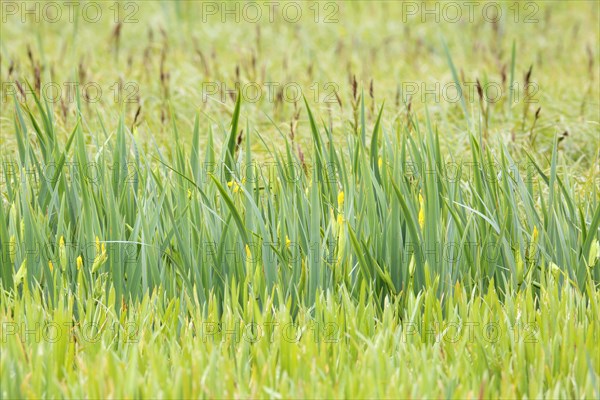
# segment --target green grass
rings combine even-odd
[[[435,291],[435,285],[401,300],[392,301],[381,311],[374,296],[364,292],[356,299],[343,290],[319,295],[313,309],[294,312],[289,304],[274,305],[281,292],[263,304],[252,298],[241,305],[236,298],[241,288],[231,288],[224,303],[213,298],[204,304],[186,294],[169,301],[161,290],[147,295],[125,316],[118,317],[115,290],[87,300],[76,294],[65,294],[62,304],[49,311],[39,293],[25,293],[19,300],[3,295],[1,317],[15,325],[2,327],[7,339],[2,354],[3,386],[6,397],[169,397],[235,397],[389,397],[455,397],[459,398],[510,397],[594,398],[598,393],[598,290],[579,291],[547,273],[542,292],[536,293],[532,287],[511,294],[508,301],[501,301],[495,288],[480,294],[471,293],[459,285],[441,302]],[[36,323],[48,327],[45,340],[42,332],[26,334]],[[217,322],[229,333],[214,334]],[[73,325],[72,315],[79,309],[79,321]],[[6,334],[9,328],[19,334]]]
[[[376,123],[369,149],[358,135],[349,134],[346,153],[332,148],[331,131],[321,131],[307,108],[314,140],[313,165],[308,173],[291,150],[271,154],[276,163],[266,175],[246,168],[243,179],[236,167],[254,164],[249,142],[260,137],[256,130],[238,147],[224,147],[221,153],[176,145],[171,154],[152,157],[139,149],[134,136],[123,124],[106,147],[91,155],[83,147],[83,118],[64,145],[52,134],[50,117],[39,108],[44,120],[16,126],[17,138],[25,138],[18,169],[32,169],[39,156],[48,164],[75,163],[71,173],[53,173],[51,179],[32,182],[23,174],[7,181],[8,202],[0,211],[6,223],[0,232],[3,246],[3,302],[3,384],[9,397],[43,395],[117,397],[162,395],[167,396],[351,396],[470,396],[475,387],[483,395],[593,397],[597,392],[598,351],[598,227],[600,216],[597,190],[577,199],[568,177],[558,173],[560,161],[555,146],[550,165],[533,164],[529,177],[513,170],[509,153],[501,149],[498,170],[491,170],[493,157],[472,138],[472,179],[455,180],[444,177],[437,135],[432,131],[388,129]],[[256,323],[268,336],[266,321],[299,324],[304,332],[299,343],[287,343],[282,332],[272,332],[276,346],[266,337],[255,344],[217,339],[201,329],[223,321],[224,329]],[[103,180],[95,182],[85,179],[88,160],[93,158]],[[48,344],[44,322],[60,327],[60,341]],[[217,160],[215,171],[204,174],[199,160]],[[43,148],[36,152],[24,129],[33,131]],[[529,362],[545,362],[553,359],[548,370],[533,370]],[[434,372],[422,373],[433,357],[439,361]],[[27,243],[37,243],[40,253],[28,255]],[[192,383],[196,371],[210,383]],[[130,377],[116,373],[127,362]],[[368,385],[357,376],[379,377]],[[25,387],[9,384],[12,373]],[[466,371],[472,382],[465,381],[457,371]],[[408,164],[416,166],[408,175],[403,167]],[[157,388],[140,384],[149,379]],[[460,324],[462,334],[450,334]],[[90,371],[99,367],[107,376]],[[25,113],[16,103],[17,114]]]
[[[395,101],[397,69],[375,59],[370,75],[382,88],[373,95],[365,75],[356,83],[341,83],[335,57],[324,51],[333,36],[346,45],[346,29],[356,22],[367,44],[357,45],[358,53],[375,51],[379,28],[392,36],[397,28],[377,25],[387,13],[384,6],[363,21],[364,4],[343,7],[343,21],[305,39],[306,52],[293,56],[285,72],[308,87],[305,62],[313,63],[312,51],[324,50],[319,68],[314,65],[315,82],[340,82],[339,100],[332,106],[307,96],[295,104],[250,103],[238,95],[235,103],[197,105],[197,80],[226,80],[239,62],[244,80],[253,81],[252,68],[222,50],[231,39],[222,34],[228,24],[197,27],[198,31],[218,36],[213,43],[218,49],[209,71],[190,73],[199,64],[188,51],[187,33],[194,32],[186,7],[157,2],[140,10],[146,23],[161,7],[168,12],[160,20],[167,28],[161,40],[149,38],[151,60],[144,64],[133,42],[96,47],[87,73],[105,67],[95,79],[104,83],[121,73],[139,77],[142,100],[132,105],[108,100],[90,106],[79,91],[66,109],[36,93],[35,78],[26,72],[26,50],[16,35],[24,26],[3,23],[2,75],[10,58],[18,61],[13,78],[33,84],[26,99],[16,96],[3,100],[0,122],[4,152],[0,191],[0,340],[1,397],[332,398],[484,398],[600,398],[600,260],[600,198],[597,96],[597,50],[591,54],[592,72],[563,74],[571,61],[550,56],[556,51],[529,30],[535,27],[507,22],[516,38],[535,37],[540,41],[513,41],[482,23],[468,25],[470,35],[488,44],[501,41],[504,51],[469,49],[449,24],[443,39],[427,26],[408,24],[416,32],[425,32],[423,49],[409,41],[390,45],[386,52],[432,53],[422,66],[423,81],[436,71],[458,84],[465,81],[464,74],[489,83],[502,62],[510,81],[518,81],[516,68],[528,70],[521,58],[536,53],[542,111],[511,96],[493,104],[464,90],[459,102]],[[84,46],[83,38],[108,26],[103,23],[80,31],[75,23],[72,37],[61,38],[51,26],[38,29],[36,59],[44,60],[46,75],[70,76]],[[585,2],[578,8],[544,8],[567,27],[562,9],[588,31],[598,19],[597,8]],[[271,60],[249,34],[257,27],[242,24],[231,34],[267,68]],[[168,49],[167,65],[173,76],[168,88],[143,68],[157,68],[161,48]],[[261,34],[286,55],[289,50],[280,40],[294,38],[294,28],[283,23],[280,37],[267,24]],[[347,49],[336,54],[352,68],[368,65]],[[56,57],[65,45],[72,52],[64,58]],[[128,68],[125,53],[138,60]],[[145,24],[124,28],[144,32]],[[578,43],[576,33],[564,41]],[[403,64],[399,69],[420,72]]]

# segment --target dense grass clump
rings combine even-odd
[[[121,124],[114,136],[94,136],[95,153],[85,141],[85,118],[83,114],[64,143],[54,134],[51,110],[38,103],[38,116],[16,104],[15,128],[20,151],[12,174],[7,176],[7,198],[0,210],[4,223],[0,231],[3,255],[2,273],[5,346],[2,369],[24,377],[39,363],[61,370],[44,383],[51,392],[72,396],[94,393],[98,396],[150,395],[157,392],[170,397],[235,393],[246,396],[311,396],[316,394],[382,396],[411,395],[410,376],[430,365],[431,358],[439,358],[440,365],[418,379],[420,393],[470,396],[473,386],[486,395],[591,396],[597,392],[598,340],[598,229],[600,214],[597,189],[579,196],[563,169],[556,144],[547,166],[529,159],[525,173],[502,145],[495,153],[471,135],[468,162],[446,164],[434,126],[386,124],[383,106],[373,127],[360,118],[359,135],[349,132],[344,148],[335,147],[330,128],[320,128],[308,105],[306,110],[314,147],[305,159],[289,141],[282,152],[267,148],[273,164],[257,163],[250,143],[263,140],[247,123],[241,136],[239,97],[229,131],[209,133],[209,145],[200,150],[197,119],[192,131],[191,149],[177,143],[179,132],[174,128],[175,143],[171,154],[145,152],[137,142],[138,133]],[[44,322],[60,340],[48,342],[20,336],[21,329]],[[125,359],[136,366],[128,379],[103,386]],[[356,377],[381,372],[392,386],[364,387]],[[41,381],[23,386],[6,385],[10,394],[41,394]],[[544,372],[521,373],[530,356],[554,366]],[[100,365],[105,374],[80,382],[88,369]],[[448,377],[466,368],[474,382]],[[312,354],[313,365],[298,366],[299,354]],[[211,380],[217,364],[230,375]],[[223,135],[225,145],[217,152],[213,137]],[[156,387],[140,387],[139,379],[156,381]],[[171,379],[161,374],[165,364],[174,372]],[[191,378],[205,370],[201,385]],[[80,383],[60,388],[62,379]],[[443,375],[448,386],[435,386]],[[277,366],[273,376],[262,368]],[[30,179],[32,169],[44,179]],[[233,389],[232,381],[247,382]]]
[[[96,137],[97,153],[90,155],[84,140],[83,115],[65,143],[60,144],[52,128],[51,115],[40,106],[40,124],[28,109],[30,126],[18,117],[15,123],[20,152],[12,174],[7,176],[8,200],[2,210],[6,223],[1,232],[4,245],[3,282],[7,288],[17,288],[22,279],[30,288],[39,285],[50,303],[55,302],[55,293],[63,284],[92,296],[96,287],[109,281],[119,301],[136,301],[160,286],[169,297],[177,297],[184,291],[204,302],[213,294],[222,301],[227,286],[241,286],[240,303],[253,296],[264,301],[275,290],[283,290],[284,299],[311,307],[318,293],[343,287],[356,296],[364,285],[370,289],[382,305],[387,296],[405,296],[426,286],[427,277],[439,279],[439,293],[446,293],[458,282],[470,291],[484,292],[490,284],[540,287],[541,276],[550,269],[582,290],[588,281],[598,282],[597,243],[600,209],[597,189],[590,180],[591,191],[578,196],[568,176],[561,177],[556,144],[549,165],[541,165],[529,156],[526,164],[518,163],[501,145],[495,154],[472,136],[468,160],[445,162],[449,157],[441,152],[438,137],[431,124],[385,127],[382,123],[383,107],[373,127],[370,142],[349,132],[345,149],[335,148],[330,129],[319,127],[309,107],[307,112],[314,145],[309,166],[288,141],[284,153],[269,149],[272,164],[253,158],[250,142],[262,140],[259,132],[247,125],[245,138],[238,134],[240,103],[238,99],[230,131],[221,133],[227,138],[220,153],[216,152],[211,133],[208,147],[199,149],[197,122],[193,129],[191,150],[177,144],[178,132],[174,127],[175,146],[171,154],[148,155],[137,143],[135,134],[121,124],[113,140]],[[33,180],[27,171],[38,172],[41,179]],[[368,130],[362,118],[360,132]],[[24,114],[17,103],[18,116]]]

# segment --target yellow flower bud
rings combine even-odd
[[[66,269],[67,261],[67,257],[64,238],[62,235],[59,240],[59,258],[60,266],[63,271]]]
[[[422,230],[424,228],[425,220],[424,201],[423,197],[419,193],[419,202],[420,208],[418,216],[418,222]]]
[[[78,256],[76,260],[76,264],[77,270],[80,270],[83,265],[83,261],[81,256]]]
[[[233,181],[229,181],[227,184],[228,187],[232,188],[232,189],[234,193],[238,193],[240,190],[240,186],[236,181],[232,180]],[[243,184],[247,181],[246,180],[244,177],[242,180],[242,184]]]
[[[108,258],[106,252],[106,246],[104,242],[101,243],[98,237],[96,235],[96,256],[92,264],[91,271],[92,273],[97,271],[107,260]]]
[[[342,207],[344,203],[344,198],[345,198],[343,190],[338,193],[337,201],[338,203],[338,207]]]

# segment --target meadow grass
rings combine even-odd
[[[470,175],[448,176],[437,137],[430,125],[386,129],[380,124],[384,110],[371,130],[369,145],[362,135],[348,134],[347,151],[334,148],[331,130],[319,127],[307,105],[313,144],[310,167],[287,144],[285,152],[272,152],[272,169],[259,168],[250,149],[250,140],[260,140],[260,133],[247,126],[245,140],[237,144],[240,95],[223,150],[199,149],[197,123],[191,150],[175,143],[173,152],[152,157],[139,149],[134,133],[122,125],[95,155],[84,149],[83,114],[65,143],[59,143],[52,130],[51,116],[39,102],[41,121],[15,103],[20,172],[7,177],[7,200],[0,211],[5,222],[1,229],[3,261],[3,386],[8,396],[173,397],[283,396],[306,397],[485,396],[594,397],[598,389],[598,230],[600,211],[596,189],[578,198],[567,175],[559,174],[559,156],[556,144],[549,165],[539,165],[531,157],[527,176],[516,168],[508,152],[500,146],[498,160],[472,136]],[[53,173],[35,181],[24,172],[39,165],[54,165]],[[92,158],[102,180],[92,181],[86,169]],[[61,167],[68,161],[74,166],[70,171]],[[362,118],[359,131],[368,130]]]
[[[597,37],[592,39],[589,65],[552,57],[558,50],[541,41],[506,41],[502,28],[476,23],[466,27],[479,44],[459,46],[461,35],[450,29],[441,38],[424,25],[407,25],[418,39],[397,44],[377,40],[377,30],[397,35],[398,25],[381,26],[387,12],[397,12],[388,4],[362,20],[365,4],[348,5],[342,27],[327,27],[285,47],[298,30],[283,23],[280,37],[268,25],[262,29],[242,27],[230,34],[250,52],[237,57],[221,50],[231,38],[226,36],[227,25],[195,27],[222,46],[212,54],[196,43],[189,5],[157,2],[140,10],[150,22],[158,7],[166,11],[161,22],[167,29],[150,29],[146,51],[122,38],[119,24],[109,31],[109,46],[97,46],[89,66],[78,54],[105,24],[82,30],[75,24],[72,37],[61,39],[56,26],[34,26],[37,52],[16,39],[22,24],[3,24],[2,30],[16,40],[2,42],[2,72],[8,57],[15,57],[6,79],[20,88],[1,103],[0,132],[3,140],[0,217],[0,355],[1,398],[600,398],[600,139],[598,110]],[[198,103],[193,87],[199,81],[264,81],[258,70],[269,67],[273,60],[262,49],[267,39],[284,53],[308,46],[274,74],[284,71],[282,82],[339,82],[336,60],[347,61],[348,70],[365,68],[335,92],[335,105],[312,99],[306,95],[298,102],[248,102],[240,91],[225,102]],[[431,52],[420,73],[442,73],[459,87],[465,83],[465,68],[475,63],[483,72],[466,70],[478,82],[474,93],[460,92],[459,102],[398,101],[395,81],[399,73],[420,71],[404,63],[388,67],[377,51],[423,57]],[[140,81],[142,101],[104,101],[92,106],[78,89],[71,104],[50,102],[40,89],[46,77],[75,75],[78,82],[91,81],[90,74],[100,83],[126,71]],[[515,101],[513,91],[498,102],[487,101],[480,88],[500,74],[504,89],[512,82],[531,83],[538,72],[521,61],[522,54],[538,54],[541,106]],[[597,7],[584,2],[589,13],[562,6],[546,7],[564,27],[571,15],[587,33],[598,17]],[[372,68],[347,48],[358,40],[346,30],[356,25],[365,43],[356,51],[372,54]],[[516,37],[533,37],[532,25],[506,25],[517,29]],[[578,31],[563,38],[567,46],[579,41]],[[324,48],[338,37],[339,51],[327,52]],[[550,16],[541,25],[550,38],[558,34],[549,30]],[[323,50],[322,63],[315,65],[313,51]],[[71,53],[61,58],[57,49],[69,48]],[[145,30],[144,23],[122,29]],[[504,42],[503,52],[491,43]]]
[[[1,318],[14,324],[3,328],[6,339],[3,343],[2,374],[4,397],[162,397],[173,398],[208,397],[339,398],[457,397],[461,398],[508,397],[595,398],[598,392],[598,290],[580,291],[549,273],[539,294],[530,286],[501,302],[499,291],[492,286],[484,294],[470,293],[457,283],[451,295],[440,300],[433,286],[379,308],[376,298],[365,291],[356,299],[344,289],[319,294],[313,307],[294,313],[289,303],[269,301],[265,305],[252,298],[242,305],[236,298],[240,293],[232,287],[223,303],[212,296],[206,304],[186,294],[169,300],[160,289],[145,295],[128,314],[116,315],[120,305],[113,290],[88,300],[75,293],[66,294],[59,307],[48,310],[39,291],[25,293],[18,300],[3,294]],[[80,309],[77,323],[71,316]],[[45,334],[37,325],[48,326]]]

